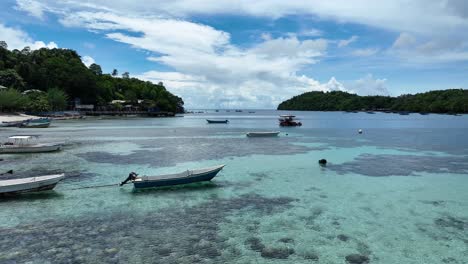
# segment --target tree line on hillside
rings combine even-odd
[[[383,96],[361,96],[340,91],[324,92],[315,91],[296,96],[279,104],[278,110],[298,110],[321,111],[356,111],[367,110],[365,111],[379,110],[437,113],[468,113],[468,90],[459,89],[444,90],[432,91],[410,95],[402,95],[397,97]]]
[[[116,69],[110,74],[103,73],[101,67],[93,63],[89,68],[84,65],[76,51],[68,49],[50,49],[44,48],[37,50],[31,50],[28,46],[21,50],[16,49],[9,51],[6,41],[0,41],[0,86],[0,111],[30,110],[35,111],[65,110],[70,102],[79,98],[81,104],[93,104],[97,106],[106,106],[113,100],[122,100],[135,104],[139,101],[143,103],[144,108],[173,112],[184,112],[183,99],[168,92],[161,82],[157,84],[130,77],[129,72],[124,72],[120,78]]]

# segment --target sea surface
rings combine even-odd
[[[49,129],[1,128],[0,133],[2,140],[12,134],[41,134],[43,142],[65,142],[66,146],[60,153],[1,155],[0,172],[13,169],[15,174],[1,178],[17,178],[62,172],[67,176],[52,192],[9,198],[0,198],[0,263],[309,263],[468,263],[468,116],[329,112],[287,112],[260,110],[233,112],[211,110],[174,118],[90,118],[83,120],[55,121]],[[117,186],[132,170],[144,176],[173,173],[226,163],[225,168],[209,183],[169,188],[135,191],[131,185]],[[295,113],[303,123],[302,127],[279,128],[278,114]],[[246,131],[281,131],[278,138],[246,138]],[[206,119],[213,118],[230,119],[229,124],[207,124]],[[327,167],[318,166],[318,159],[328,159]]]

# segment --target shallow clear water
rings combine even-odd
[[[0,263],[316,263],[346,263],[346,257],[354,253],[367,257],[371,263],[466,263],[468,250],[468,116],[375,114],[330,112],[297,112],[304,126],[294,128],[278,128],[277,121],[278,111],[256,111],[256,113],[214,112],[164,119],[133,118],[119,119],[108,118],[71,121],[58,121],[49,129],[26,130],[10,128],[0,130],[0,137],[21,133],[43,134],[42,141],[65,141],[66,149],[57,153],[1,156],[0,171],[15,170],[13,178],[64,171],[67,177],[51,192],[12,198],[0,198]],[[96,187],[120,182],[132,171],[149,175],[176,172],[218,164],[227,165],[211,183],[135,192],[130,185],[120,188],[116,186]],[[246,138],[245,131],[282,130],[279,138]],[[230,124],[206,124],[205,118],[230,118]],[[316,161],[323,158],[328,160],[327,167],[320,167]],[[356,132],[359,127],[365,131],[361,136]]]

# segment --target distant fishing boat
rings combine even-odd
[[[16,136],[12,136],[8,137],[9,141],[0,145],[0,154],[30,153],[51,152],[60,150],[63,144],[55,143],[31,143],[32,140],[40,138],[36,135],[18,135]]]
[[[267,132],[249,132],[246,134],[248,138],[249,137],[272,137],[279,136],[277,135],[281,132],[277,131],[271,131]]]
[[[120,184],[122,186],[128,182],[132,182],[135,189],[148,188],[168,186],[177,185],[187,184],[212,180],[224,167],[226,165],[220,165],[201,169],[192,170],[188,170],[180,173],[155,176],[139,176],[135,173],[131,173],[127,179]]]
[[[206,121],[210,124],[226,124],[230,121],[228,120],[213,120],[207,119]]]
[[[302,126],[302,123],[297,121],[296,120],[294,115],[280,115],[279,122],[280,126]]]
[[[65,178],[64,174],[58,174],[54,175],[50,175],[33,177],[28,178],[18,179],[4,180],[0,181],[0,195],[18,194],[22,193],[43,191],[52,190],[56,185],[60,181]]]
[[[254,111],[250,111],[247,113],[257,113]]]

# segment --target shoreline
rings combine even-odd
[[[36,119],[40,118],[39,116],[29,115],[24,114],[6,113],[0,113],[0,123],[3,122],[15,122],[24,121],[30,119]]]

